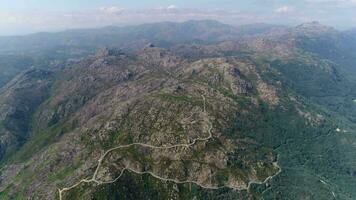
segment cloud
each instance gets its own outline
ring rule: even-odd
[[[323,3],[349,3],[356,4],[356,0],[306,0],[310,2]]]
[[[179,8],[174,5],[170,5],[163,8],[151,9],[125,9],[111,6],[105,7],[98,7],[97,9],[89,10],[61,12],[38,12],[22,12],[0,13],[0,35],[24,34],[42,31],[58,31],[67,29],[86,28],[92,28],[108,26],[119,26],[168,21],[182,22],[188,20],[201,20],[210,19],[232,24],[237,24],[260,23],[264,22],[265,17],[263,16],[235,11],[222,10],[216,9],[195,9]]]
[[[170,10],[171,9],[175,9],[179,8],[175,5],[170,5],[166,8]]]
[[[284,6],[277,8],[275,11],[275,12],[280,13],[289,13],[294,11],[294,8],[289,6]]]
[[[111,6],[107,7],[100,7],[99,10],[100,11],[107,14],[121,14],[124,10],[125,9],[114,6]]]
[[[322,1],[356,1],[356,0],[300,0],[304,2],[309,2],[313,1],[314,5],[307,5],[313,10],[310,13],[306,8],[293,4],[285,5],[278,3],[281,6],[272,8],[272,12],[251,12],[222,9],[204,9],[180,8],[174,5],[171,5],[154,9],[125,9],[114,6],[99,7],[95,9],[89,10],[58,12],[50,11],[4,12],[0,12],[0,35],[22,34],[43,31],[58,31],[67,29],[86,28],[93,28],[107,26],[116,26],[133,25],[145,23],[150,23],[166,21],[172,21],[179,22],[189,20],[203,20],[208,19],[217,20],[226,23],[236,25],[256,23],[297,24],[316,20],[329,25],[339,25],[341,21],[345,21],[343,25],[353,26],[356,22],[349,18],[356,17],[354,14],[346,15],[335,15],[335,12],[320,8],[320,12],[315,12],[324,4],[315,3]],[[348,20],[344,20],[346,16]]]
[[[218,9],[195,9],[179,8],[175,6],[166,6],[168,7],[153,9],[142,9],[138,10],[132,9],[125,9],[114,7],[101,7],[93,10],[65,12],[52,12],[12,13],[0,14],[0,34],[12,35],[13,34],[25,34],[33,32],[46,31],[58,31],[67,29],[86,28],[93,28],[107,26],[119,26],[170,21],[180,22],[190,20],[204,20],[208,19],[222,21],[220,22],[236,25],[255,23],[286,23],[290,21],[297,23],[300,22],[299,18],[295,17],[294,14],[280,19],[279,13],[269,15],[265,15],[261,13],[249,13],[230,10]]]
[[[356,6],[356,0],[304,0],[308,3],[314,4],[318,4],[324,6],[332,6],[343,7],[352,6]]]
[[[171,5],[167,6],[160,6],[158,9],[158,10],[170,12],[175,11],[179,9],[176,5]]]

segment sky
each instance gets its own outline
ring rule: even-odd
[[[238,25],[257,23],[282,24],[285,25],[296,25],[307,22],[316,21],[340,29],[345,29],[356,27],[356,0],[135,0],[26,0],[0,0],[0,35],[19,35],[37,32],[48,31],[59,31],[67,29],[86,28],[92,28],[108,26],[120,26],[167,21],[179,21],[209,19],[218,20],[227,24]]]

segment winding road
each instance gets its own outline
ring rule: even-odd
[[[118,177],[111,181],[104,182],[96,179],[97,174],[101,166],[103,161],[107,155],[111,152],[119,149],[128,148],[134,146],[139,146],[146,147],[154,149],[169,149],[183,147],[188,148],[195,145],[198,142],[205,142],[213,138],[211,131],[213,128],[212,124],[209,120],[209,128],[208,130],[209,136],[205,138],[198,138],[194,139],[191,143],[183,144],[179,144],[168,146],[155,146],[147,144],[141,143],[134,143],[126,145],[121,145],[110,149],[105,152],[98,160],[98,164],[93,175],[91,179],[82,179],[78,182],[71,186],[60,189],[58,189],[59,196],[59,200],[63,200],[63,193],[72,189],[73,189],[83,183],[95,183],[98,185],[106,184],[110,184],[116,182],[123,174],[127,170],[141,175],[148,174],[160,180],[169,182],[173,182],[177,184],[192,183],[197,185],[205,189],[212,189],[217,190],[215,189],[229,188],[237,190],[245,190],[246,188],[227,186],[221,186],[217,187],[209,186],[205,186],[200,183],[196,181],[190,180],[181,181],[174,179],[170,179],[158,176],[152,172],[146,171],[142,172],[126,167],[122,169]],[[275,175],[267,177],[263,182],[250,181],[247,189],[248,191],[252,184],[263,184],[277,175],[281,172],[281,168],[275,163],[279,170]],[[204,95],[201,95],[203,99],[203,110],[206,114],[206,99]]]

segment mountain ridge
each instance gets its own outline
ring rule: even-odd
[[[340,199],[350,200],[355,196],[354,144],[356,140],[354,133],[356,111],[354,101],[356,94],[352,93],[353,79],[347,76],[353,72],[345,63],[315,48],[309,49],[314,44],[335,44],[322,38],[331,32],[322,26],[323,34],[313,34],[320,24],[302,25],[294,34],[295,28],[287,28],[280,34],[274,34],[270,29],[262,35],[236,40],[192,43],[180,38],[177,43],[164,48],[152,41],[142,42],[143,46],[135,50],[108,47],[86,56],[82,55],[69,61],[65,58],[61,61],[46,60],[41,69],[34,67],[20,74],[0,90],[1,106],[26,110],[25,128],[7,133],[3,128],[15,126],[20,128],[17,118],[0,117],[0,135],[23,135],[11,142],[16,148],[4,146],[10,151],[1,162],[0,185],[0,199],[58,199],[61,192],[61,199],[109,199],[113,197],[121,199]],[[240,191],[221,187],[226,185],[244,189]],[[345,49],[342,45],[333,49],[341,54]],[[344,54],[351,62],[354,57]]]

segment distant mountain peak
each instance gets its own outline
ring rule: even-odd
[[[336,32],[338,31],[333,28],[320,23],[321,22],[315,21],[310,22],[304,23],[295,27],[294,30],[296,30],[303,33],[319,33],[332,32]]]
[[[318,21],[310,21],[312,22],[308,22],[298,25],[302,27],[305,26],[303,27],[317,26],[325,26]]]

